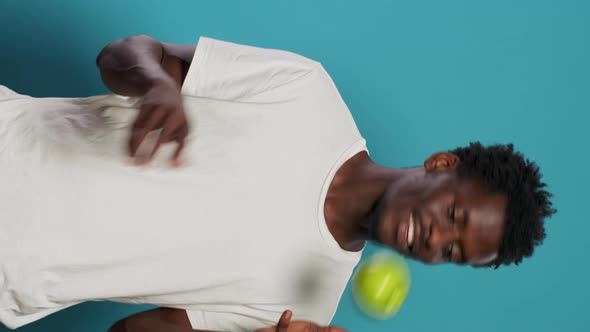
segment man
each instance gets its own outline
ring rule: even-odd
[[[463,265],[495,267],[522,261],[545,238],[544,219],[554,213],[538,167],[508,145],[483,146],[478,143],[430,156],[421,168],[389,169],[373,162],[351,115],[330,78],[318,62],[288,52],[258,48],[201,38],[196,46],[164,43],[147,36],[136,36],[109,43],[96,58],[104,83],[115,95],[80,98],[30,98],[4,88],[0,106],[1,196],[5,205],[0,213],[0,321],[13,329],[86,300],[153,304],[161,307],[122,319],[111,327],[111,331],[307,331],[326,331],[367,240],[381,243],[406,256],[429,264],[449,262]],[[125,154],[142,167],[128,164]]]

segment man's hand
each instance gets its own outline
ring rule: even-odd
[[[142,102],[139,114],[133,126],[129,143],[129,154],[139,163],[148,162],[158,150],[162,143],[174,142],[178,144],[176,151],[172,157],[173,164],[179,164],[179,156],[184,146],[184,141],[188,133],[188,126],[183,108],[180,87],[183,83],[195,50],[196,45],[183,45],[164,43],[145,35],[138,35],[111,42],[105,46],[97,57],[97,62],[103,82],[114,93],[125,96],[140,97]],[[138,150],[144,140],[149,133],[159,129],[159,137],[155,145],[145,155],[137,156]]]
[[[272,327],[259,329],[254,332],[348,332],[345,330],[337,327],[327,326],[321,326],[315,323],[307,321],[297,321],[291,322],[292,314],[291,310],[285,310],[281,316],[276,326]]]
[[[275,332],[287,332],[289,327],[290,321],[292,317],[292,312],[289,310],[285,310],[287,311],[284,311],[279,320],[276,327]]]
[[[129,155],[139,164],[143,164],[149,162],[157,152],[161,144],[175,142],[177,146],[171,161],[174,166],[180,165],[180,155],[184,147],[185,141],[189,131],[188,123],[186,119],[179,87],[173,80],[163,80],[155,83],[151,87],[142,98],[140,110],[136,119],[132,126],[129,142]],[[144,141],[147,135],[154,131],[160,131],[156,142],[148,153],[140,155],[138,153],[139,148]]]

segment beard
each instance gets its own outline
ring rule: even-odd
[[[373,241],[380,242],[379,229],[381,218],[382,213],[385,203],[384,194],[378,198],[372,211],[368,217],[368,228],[370,240]]]

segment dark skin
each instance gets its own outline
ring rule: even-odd
[[[475,266],[488,264],[497,256],[504,224],[504,212],[507,202],[506,195],[489,193],[478,179],[458,177],[455,172],[460,160],[452,154],[443,152],[434,154],[425,161],[423,167],[408,169],[395,169],[382,166],[371,160],[366,152],[361,152],[346,162],[337,172],[329,188],[324,208],[325,219],[329,229],[341,248],[348,251],[360,251],[368,240],[383,244],[408,257],[430,264],[449,262]],[[129,155],[139,164],[147,164],[163,144],[176,144],[177,150],[170,158],[171,166],[181,165],[184,142],[190,130],[184,111],[180,91],[192,59],[196,46],[164,43],[143,35],[112,42],[103,49],[96,60],[103,82],[114,93],[127,96],[141,97],[140,109],[129,136]],[[158,308],[131,316],[115,323],[109,332],[163,331],[174,332],[193,331],[184,309]],[[286,310],[275,325],[254,332],[342,332],[346,330],[302,321],[290,321],[292,313]],[[159,139],[147,155],[139,155],[138,150],[148,133],[159,130]]]
[[[451,263],[476,266],[489,264],[497,255],[502,236],[507,199],[505,194],[490,193],[478,179],[458,177],[454,171],[459,164],[459,160],[455,155],[444,152],[436,153],[429,157],[421,168],[403,169],[385,168],[371,161],[366,152],[362,152],[351,159],[338,171],[328,193],[324,209],[325,217],[329,228],[342,248],[349,251],[359,251],[367,240],[371,240],[387,246],[406,256],[428,264]],[[407,238],[410,215],[415,223],[413,242],[410,247]]]
[[[183,45],[163,43],[144,35],[140,35],[109,43],[101,52],[97,58],[97,62],[104,84],[114,93],[126,96],[138,97],[142,99],[138,115],[132,126],[128,146],[129,155],[139,164],[145,164],[151,160],[162,144],[176,143],[177,148],[171,159],[172,166],[178,166],[181,162],[180,155],[184,146],[185,139],[189,131],[189,125],[186,119],[180,93],[180,88],[186,76],[196,45]],[[160,131],[159,138],[148,155],[138,155],[139,147],[149,133],[156,130]]]
[[[177,144],[177,149],[170,159],[171,166],[176,167],[182,163],[182,152],[190,127],[185,116],[180,90],[188,71],[196,46],[164,43],[145,35],[140,35],[119,40],[109,43],[96,58],[103,83],[114,93],[125,96],[140,97],[142,101],[137,117],[132,126],[128,144],[128,154],[139,165],[148,163],[163,144]],[[109,332],[186,332],[190,331],[207,332],[223,332],[215,331],[193,330],[185,310],[162,307],[135,314],[118,321],[110,327]],[[346,330],[336,327],[324,326],[308,321],[291,321],[292,313],[287,310],[282,313],[275,326],[259,329],[254,332],[346,332]],[[148,134],[154,131],[159,131],[159,139],[148,154],[141,156],[139,148]]]

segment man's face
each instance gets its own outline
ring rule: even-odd
[[[505,210],[507,202],[506,195],[487,191],[479,180],[472,178],[459,178],[452,168],[440,170],[435,166],[390,185],[380,200],[372,217],[371,227],[376,241],[390,247],[403,255],[431,264],[450,262],[458,264],[485,265],[493,261],[497,256],[503,232]]]

